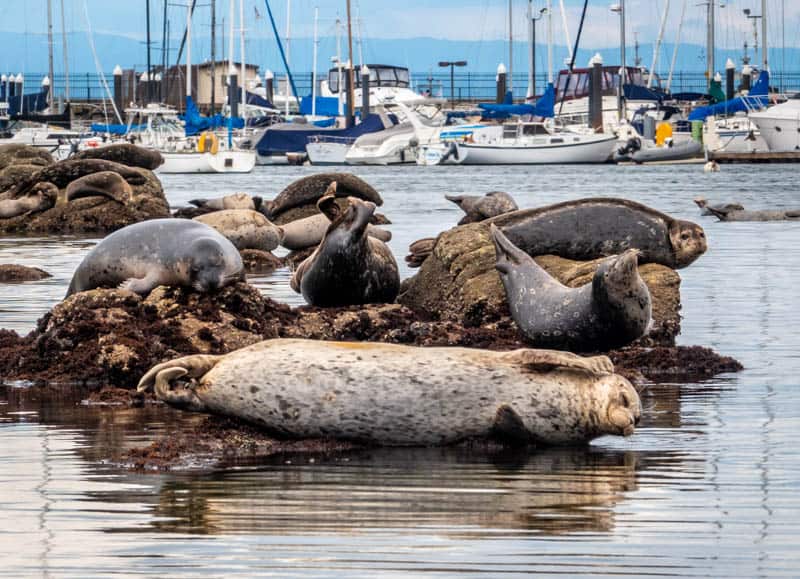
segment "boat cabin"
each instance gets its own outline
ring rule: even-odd
[[[387,65],[373,64],[366,64],[370,72],[369,79],[370,87],[385,87],[410,88],[410,77],[408,68]],[[335,94],[339,92],[339,68],[331,68],[328,74],[328,86],[330,91]],[[361,88],[361,74],[360,67],[354,68],[355,82],[355,88]],[[345,84],[345,76],[348,71],[342,67],[342,83]]]
[[[560,71],[555,85],[556,93],[556,101],[588,98],[590,90],[590,68],[574,68],[571,74],[567,69]],[[601,66],[603,74],[602,81],[602,96],[613,96],[617,94],[619,83],[619,66]],[[644,88],[647,84],[648,72],[639,67],[626,67],[626,86],[630,85]],[[653,90],[659,90],[661,80],[655,74]]]

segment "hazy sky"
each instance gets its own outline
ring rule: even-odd
[[[364,37],[398,38],[425,37],[478,41],[508,37],[508,1],[501,0],[353,0],[354,17],[360,15]],[[139,39],[144,37],[146,0],[64,0],[68,31],[84,31],[87,25],[85,8],[95,32],[123,34]],[[332,35],[337,14],[344,19],[346,0],[291,0],[292,36],[312,36],[314,6],[320,7],[320,36]],[[742,8],[752,8],[754,13],[760,13],[761,0],[723,0],[724,7],[718,9],[717,26],[717,44],[721,47],[739,47],[748,37],[752,46],[752,27],[742,13]],[[0,0],[0,29],[27,32],[46,32],[46,0]],[[800,0],[768,0],[770,44],[780,46],[783,37],[788,46],[800,46]],[[584,32],[584,47],[610,47],[619,43],[619,21],[617,15],[609,11],[609,2],[591,0]],[[657,36],[660,19],[666,0],[628,0],[628,40],[632,45],[635,31],[643,44],[653,42]],[[687,43],[701,44],[705,42],[705,7],[697,0],[671,0],[666,40],[673,42],[682,6],[686,2],[686,13],[682,38]],[[246,27],[253,36],[269,34],[264,0],[245,0]],[[525,22],[526,0],[513,0],[515,38],[522,40],[526,37]],[[582,0],[564,0],[572,43],[577,29]],[[196,27],[197,34],[207,34],[210,20],[209,0],[198,0]],[[182,30],[185,20],[185,9],[175,5],[181,0],[171,0],[168,12],[173,31]],[[153,34],[160,37],[163,0],[151,0]],[[271,0],[272,5],[281,35],[285,33],[286,0]],[[555,42],[563,45],[565,41],[558,0],[554,0],[555,14]],[[227,18],[229,0],[217,0],[218,21]],[[60,30],[60,0],[53,0],[55,30]],[[533,1],[536,8],[545,6],[544,0]],[[545,27],[540,25],[539,32],[543,38]]]

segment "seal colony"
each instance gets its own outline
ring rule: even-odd
[[[613,373],[613,366],[607,357],[583,358],[570,353],[527,349],[503,353],[459,348],[421,348],[398,345],[278,339],[267,341],[221,356],[188,356],[157,365],[141,378],[138,391],[154,389],[158,398],[178,408],[237,417],[260,426],[276,436],[295,438],[329,437],[383,445],[447,445],[469,438],[499,438],[516,443],[563,444],[584,443],[604,434],[631,435],[642,410],[637,393],[626,379]]]

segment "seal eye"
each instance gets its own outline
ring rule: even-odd
[[[685,241],[689,239],[690,238],[690,234],[688,232],[684,232],[681,236],[681,239]]]
[[[630,401],[626,393],[625,392],[621,392],[619,397],[620,401],[620,405],[624,407],[625,408],[629,408],[630,406]]]

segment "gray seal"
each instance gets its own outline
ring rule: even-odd
[[[13,198],[0,197],[0,219],[5,218],[12,218],[29,213],[47,210],[55,204],[59,195],[59,191],[57,187],[51,183],[47,182],[35,184],[26,194],[19,197]]]
[[[222,356],[194,355],[168,361],[151,368],[138,383],[139,392],[154,389],[157,397],[171,405],[186,410],[232,416],[259,426],[275,436],[291,438],[330,438],[394,446],[444,445],[475,438],[495,439],[522,444],[562,445],[585,443],[603,434],[632,435],[641,415],[641,402],[635,390],[625,378],[613,373],[613,366],[606,356],[586,358],[567,352],[525,349],[507,352],[452,347],[438,348],[376,343],[327,342],[315,340],[277,339],[261,342]]]
[[[538,347],[583,351],[605,351],[626,345],[646,334],[652,321],[650,292],[638,273],[637,258],[638,250],[628,250],[620,255],[608,258],[598,267],[591,282],[578,288],[568,288],[552,277],[527,254],[514,246],[497,227],[491,226],[491,234],[495,244],[497,260],[496,266],[504,286],[512,318],[532,344]]]
[[[318,209],[332,221],[318,247],[295,271],[290,283],[295,292],[301,293],[310,305],[329,307],[370,303],[393,303],[399,292],[400,283],[398,266],[389,248],[382,242],[366,234],[367,225],[376,208],[375,204],[355,198],[348,198],[349,205],[345,211],[340,208],[333,195],[327,195],[318,202]]]
[[[622,253],[628,249],[639,249],[639,263],[658,263],[674,269],[686,267],[707,251],[707,242],[703,228],[694,223],[675,219],[644,205],[629,200],[612,198],[586,198],[543,207],[512,212],[487,220],[499,227],[513,244],[531,256],[551,254],[574,260],[589,260]]]
[[[740,203],[730,203],[719,205],[709,205],[708,201],[704,197],[700,196],[693,200],[696,205],[700,208],[702,216],[710,216],[714,215],[714,212],[721,212],[725,213],[733,211],[740,211],[745,209]]]
[[[293,208],[316,203],[324,196],[328,194],[328,189],[332,182],[337,182],[336,197],[356,197],[373,203],[379,207],[384,202],[378,192],[366,182],[353,174],[345,173],[321,173],[308,176],[295,181],[288,186],[271,201],[265,202],[261,210],[273,221],[281,214]]]
[[[721,221],[730,222],[743,222],[747,221],[754,222],[781,221],[796,221],[800,220],[800,209],[776,210],[743,210],[709,207],[710,213]]]
[[[481,196],[459,195],[445,195],[446,199],[454,203],[467,214],[458,222],[458,225],[483,221],[490,218],[514,211],[519,209],[513,198],[507,193],[499,191],[494,191]]]
[[[258,210],[261,206],[262,201],[261,197],[253,196],[241,192],[228,195],[220,198],[204,199],[194,199],[189,201],[190,204],[202,209],[214,211],[239,209],[246,210]]]
[[[238,250],[253,249],[264,251],[272,251],[280,245],[283,238],[283,230],[273,224],[258,211],[243,209],[229,209],[209,213],[194,218],[194,220],[211,226],[233,243]]]
[[[127,143],[119,143],[117,144],[107,145],[95,148],[88,148],[73,155],[72,159],[100,159],[110,161],[131,167],[137,167],[152,170],[156,169],[163,164],[164,160],[160,152],[152,149],[148,149]]]
[[[89,252],[74,273],[66,296],[98,287],[118,287],[141,294],[146,294],[159,285],[178,285],[191,287],[200,292],[214,291],[228,283],[244,278],[244,269],[240,255],[233,244],[211,227],[202,223],[181,219],[156,219],[127,226],[106,237]]]

